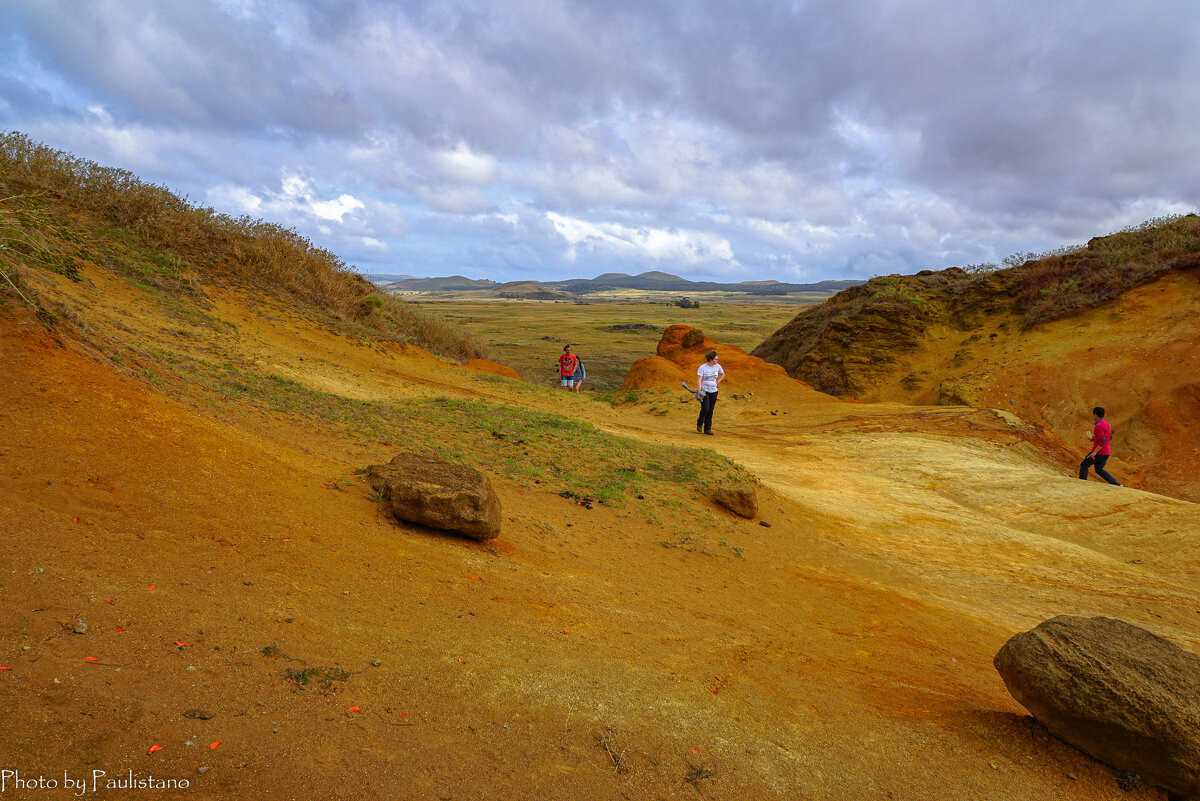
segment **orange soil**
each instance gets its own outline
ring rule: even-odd
[[[518,380],[522,380],[520,374],[512,368],[486,359],[473,359],[466,362],[463,366],[467,369],[503,376]]]
[[[1109,614],[1149,627],[1193,650],[1200,641],[1200,550],[1194,540],[1200,513],[1192,503],[1071,479],[1058,445],[1015,417],[984,410],[839,403],[796,382],[758,374],[720,347],[732,385],[754,394],[718,405],[716,438],[689,434],[695,407],[681,391],[663,390],[614,411],[586,397],[481,377],[409,349],[381,347],[332,333],[283,308],[229,292],[216,296],[211,331],[181,336],[177,320],[121,282],[93,271],[83,285],[44,282],[39,291],[78,309],[87,337],[49,333],[14,301],[0,306],[0,541],[10,569],[0,573],[3,733],[0,766],[28,777],[107,773],[190,780],[180,798],[702,798],[1093,799],[1162,798],[1148,789],[1122,794],[1108,769],[1046,735],[1007,695],[990,659],[1007,637],[1055,613]],[[493,547],[382,519],[351,471],[390,458],[395,445],[347,439],[317,419],[277,415],[250,403],[173,400],[138,379],[154,346],[254,358],[265,370],[350,397],[477,396],[570,414],[633,438],[715,448],[747,466],[762,481],[760,524],[647,499],[588,510],[548,490],[528,490],[497,478],[505,529]],[[337,692],[296,689],[280,672],[305,666],[337,666],[352,672]],[[682,546],[684,536],[702,534],[711,553]],[[183,716],[194,707],[213,714],[208,721]]]
[[[761,388],[765,385],[793,387],[797,386],[808,387],[804,383],[789,378],[783,368],[747,354],[735,346],[718,343],[705,335],[699,343],[685,348],[681,342],[688,332],[698,330],[682,323],[667,328],[659,342],[656,355],[638,360],[632,366],[622,387],[623,390],[635,390],[678,387],[684,379],[694,386],[697,367],[705,362],[705,353],[717,349],[720,362],[727,372],[727,377],[722,383],[727,390]]]
[[[943,329],[929,331],[919,349],[901,364],[891,380],[876,388],[863,399],[936,403],[940,381],[950,379],[959,395],[975,404],[1007,410],[1030,422],[1043,425],[1073,447],[1078,462],[1088,451],[1093,406],[1105,407],[1114,432],[1113,457],[1109,469],[1122,482],[1194,501],[1200,500],[1200,318],[1200,284],[1194,271],[1175,271],[1149,284],[1134,288],[1112,302],[1024,331],[1015,315],[982,320],[971,342],[964,333]],[[908,374],[921,375],[925,388],[914,392],[901,384]],[[953,358],[960,349],[970,356],[961,367],[950,366]]]

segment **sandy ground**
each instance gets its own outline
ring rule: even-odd
[[[96,273],[87,284],[41,288],[78,306],[87,337],[50,333],[15,303],[0,305],[0,593],[1,770],[59,783],[59,789],[3,791],[19,798],[66,798],[63,778],[88,779],[88,797],[411,799],[893,798],[897,799],[1162,798],[1150,788],[1121,792],[1110,770],[1051,737],[1009,698],[990,661],[1007,637],[1055,614],[1113,615],[1144,626],[1194,651],[1200,641],[1199,506],[1146,492],[1073,479],[1060,443],[1014,417],[986,410],[841,403],[789,380],[744,381],[718,405],[716,437],[694,434],[695,404],[677,394],[614,409],[584,397],[493,379],[409,352],[339,336],[271,304],[223,293],[203,327]],[[352,470],[389,459],[396,445],[350,440],[316,420],[275,415],[249,403],[208,404],[146,381],[139,355],[155,348],[233,353],[313,387],[367,399],[419,394],[478,397],[571,415],[632,438],[715,448],[746,466],[762,483],[759,520],[710,515],[704,532],[689,508],[662,507],[651,525],[635,506],[583,508],[555,494],[495,480],[505,513],[502,537],[491,547],[381,517]],[[345,679],[298,689],[282,671],[316,667],[345,669]],[[184,790],[103,789],[129,774],[189,782]],[[708,550],[662,546],[684,533],[706,537]]]

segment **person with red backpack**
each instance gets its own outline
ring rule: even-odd
[[[562,388],[572,391],[575,382],[574,375],[579,364],[579,360],[571,351],[572,346],[568,344],[563,347],[563,353],[558,360],[558,365],[560,380],[560,384]]]
[[[1095,407],[1092,412],[1096,420],[1091,436],[1093,447],[1080,465],[1079,478],[1087,481],[1089,468],[1094,465],[1096,474],[1112,485],[1123,486],[1104,469],[1111,454],[1112,433],[1110,424],[1105,420],[1105,409],[1101,407]]]

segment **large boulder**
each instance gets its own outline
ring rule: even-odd
[[[1148,631],[1115,618],[1058,616],[1008,640],[993,661],[1011,694],[1055,735],[1114,768],[1138,772],[1145,781],[1186,797],[1200,797],[1200,658]]]
[[[469,537],[480,540],[494,539],[500,532],[501,511],[499,500],[486,476],[474,468],[412,453],[399,453],[387,464],[367,467],[369,484],[388,502],[397,518],[443,530],[458,531]]]
[[[725,484],[718,486],[713,495],[714,501],[732,512],[744,518],[753,518],[758,512],[757,494],[754,486],[746,481],[732,484]]]

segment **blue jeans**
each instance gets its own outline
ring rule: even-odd
[[[1079,478],[1085,480],[1088,478],[1088,471],[1090,467],[1095,466],[1095,471],[1099,476],[1110,484],[1117,485],[1120,483],[1105,470],[1105,466],[1111,455],[1102,455],[1090,456],[1084,459],[1080,466]]]

